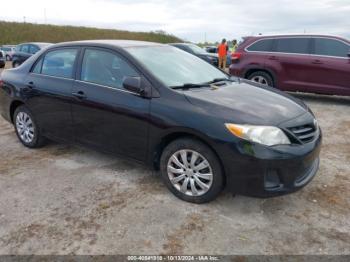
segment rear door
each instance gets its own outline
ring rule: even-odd
[[[329,94],[350,95],[350,58],[348,55],[350,51],[350,45],[347,43],[338,39],[331,38],[313,37],[312,59],[313,69],[310,75],[310,80],[313,84],[313,91],[315,92]]]
[[[142,76],[128,60],[116,51],[102,48],[89,47],[85,49],[81,60],[81,64],[73,90],[73,92],[76,97],[73,104],[72,109],[75,133],[77,142],[98,148],[107,151],[119,154],[142,161],[146,159],[148,136],[148,119],[150,107],[150,99],[144,98],[137,94],[124,89],[122,84],[125,76],[137,77]]]
[[[307,91],[309,88],[308,76],[312,67],[310,54],[311,48],[311,41],[309,37],[287,37],[283,38],[277,38],[274,44],[273,51],[267,58],[266,63],[266,67],[273,67],[276,73],[277,87],[282,90],[297,91]]]
[[[25,91],[28,97],[27,104],[32,111],[36,118],[43,134],[56,139],[65,140],[69,141],[74,139],[72,125],[71,109],[72,95],[72,89],[74,80],[76,59],[79,53],[79,48],[75,47],[60,48],[49,51],[38,60],[32,69],[26,80],[27,88]]]
[[[273,39],[262,39],[256,41],[252,44],[246,47],[245,50],[247,52],[244,56],[243,54],[240,59],[237,59],[237,61],[233,60],[232,63],[243,63],[246,65],[245,68],[245,72],[249,71],[251,69],[261,69],[265,68],[266,62],[267,57],[271,56],[270,53],[272,50],[273,45],[274,41]],[[240,46],[236,49],[239,50]],[[272,71],[274,71],[273,69],[272,67]]]

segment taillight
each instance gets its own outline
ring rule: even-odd
[[[234,53],[232,53],[231,58],[232,62],[234,63],[239,61],[242,55],[242,53],[236,52]]]
[[[4,84],[3,80],[0,79],[0,88],[3,88]]]

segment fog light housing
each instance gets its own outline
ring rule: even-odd
[[[282,185],[280,179],[276,170],[268,170],[266,174],[265,173],[264,181],[264,185],[265,189],[269,190],[278,188],[282,187]]]

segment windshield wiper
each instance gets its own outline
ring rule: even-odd
[[[220,82],[227,81],[233,82],[236,81],[230,78],[217,78],[213,79],[213,80],[206,83],[207,84],[211,84]]]
[[[186,83],[185,84],[178,86],[171,86],[172,89],[182,89],[197,88],[206,87],[210,87],[209,83],[200,84]]]

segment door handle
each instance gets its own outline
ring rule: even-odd
[[[271,60],[277,60],[279,59],[275,56],[269,56],[268,59]]]
[[[323,62],[319,60],[315,60],[311,63],[316,64],[323,64]]]
[[[73,92],[72,95],[77,98],[80,99],[85,99],[86,97],[85,93],[83,91],[79,91],[77,92]]]

